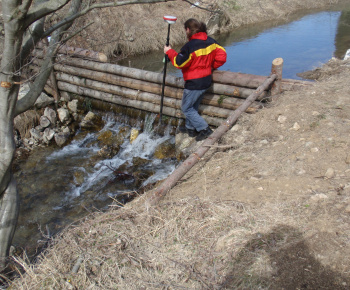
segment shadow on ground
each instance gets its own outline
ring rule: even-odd
[[[226,277],[220,288],[233,289],[240,289],[248,287],[252,289],[256,288],[281,289],[349,289],[350,285],[350,281],[349,277],[345,277],[338,273],[323,265],[314,257],[302,236],[302,234],[292,227],[282,225],[274,228],[272,231],[266,234],[258,234],[257,237],[250,240],[234,259],[233,263],[234,267],[230,273]],[[268,277],[253,277],[249,270],[263,251],[269,257],[273,275]]]

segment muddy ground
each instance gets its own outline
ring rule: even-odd
[[[28,273],[13,282],[12,289],[350,289],[350,124],[349,85],[350,63],[334,59],[317,71],[317,79],[312,86],[299,91],[287,92],[256,114],[243,114],[236,124],[178,183],[157,207],[148,208],[145,204],[148,194],[141,196],[123,208],[114,203],[108,213],[91,213],[82,223],[68,227],[53,243],[37,264],[28,264],[20,257],[14,258]],[[275,4],[298,1],[266,1]]]

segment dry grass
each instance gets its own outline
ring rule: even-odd
[[[30,138],[31,134],[30,135],[30,130],[39,124],[40,118],[41,115],[36,111],[34,110],[29,110],[15,117],[14,122],[14,128],[19,131],[21,138]]]
[[[132,207],[121,209],[114,209],[104,214],[97,213],[87,218],[85,222],[77,227],[72,227],[55,240],[54,244],[37,265],[30,265],[19,259],[18,261],[26,271],[26,275],[11,286],[15,289],[62,289],[71,285],[73,289],[215,289],[230,287],[249,288],[253,286],[267,287],[275,271],[269,262],[268,255],[301,240],[301,235],[295,228],[300,228],[301,221],[286,219],[284,214],[293,208],[298,212],[299,204],[267,204],[257,208],[233,201],[213,202],[196,198],[189,198],[184,200],[163,204],[159,208],[149,211]],[[71,273],[79,258],[83,258],[76,274]]]

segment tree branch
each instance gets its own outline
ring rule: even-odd
[[[68,3],[72,0],[49,0],[51,1],[46,1],[37,5],[36,5],[28,11],[24,26],[26,28],[28,27],[36,21],[62,8]]]

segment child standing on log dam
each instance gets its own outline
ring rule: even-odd
[[[186,118],[185,127],[180,127],[180,132],[187,133],[191,137],[196,137],[197,141],[205,140],[213,132],[204,119],[198,114],[198,109],[206,91],[211,86],[212,80],[212,71],[223,65],[226,61],[226,50],[218,44],[213,38],[207,36],[207,29],[204,23],[191,18],[186,21],[184,25],[187,37],[189,41],[182,47],[179,53],[169,46],[164,46],[164,53],[167,55],[174,66],[182,70],[184,81],[185,79],[185,87],[183,95],[181,108]]]

